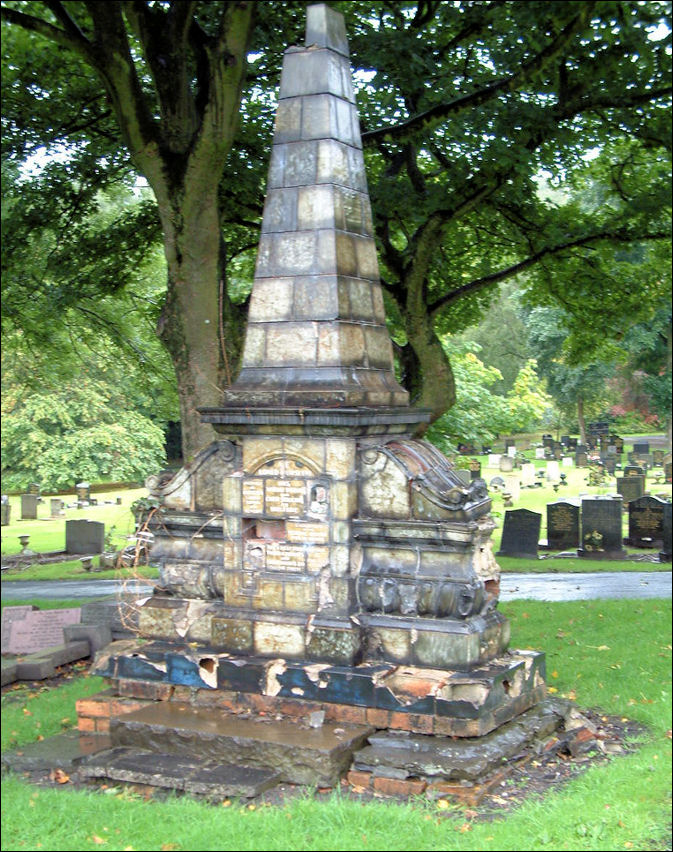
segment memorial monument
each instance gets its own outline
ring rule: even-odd
[[[544,653],[507,651],[510,625],[498,608],[499,570],[491,550],[491,501],[482,478],[465,482],[435,446],[411,436],[428,413],[410,407],[407,393],[395,379],[392,348],[386,325],[344,22],[341,15],[323,4],[307,7],[306,46],[288,48],[284,58],[263,221],[241,370],[237,381],[223,392],[222,407],[200,410],[221,436],[167,483],[154,476],[148,483],[157,509],[148,521],[155,538],[150,561],[160,565],[160,588],[138,608],[139,640],[112,644],[95,666],[124,695],[182,703],[183,721],[188,714],[257,712],[302,719],[314,712],[342,727],[354,721],[353,747],[375,728],[464,737],[481,737],[536,704],[545,694]],[[138,741],[129,732],[149,723],[160,728],[156,708],[148,716],[113,719],[113,741],[120,745]]]

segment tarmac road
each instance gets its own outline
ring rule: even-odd
[[[619,572],[568,574],[547,573],[543,574],[502,574],[500,600],[527,599],[549,601],[582,600],[608,598],[672,598],[672,576],[669,572]],[[87,599],[111,596],[122,592],[142,597],[152,593],[152,586],[138,581],[95,580],[77,581],[19,581],[2,582],[1,595],[3,600],[51,599]]]

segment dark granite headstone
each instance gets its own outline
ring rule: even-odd
[[[629,522],[627,543],[635,547],[663,547],[664,509],[668,502],[659,498],[648,496],[643,496],[628,503]]]
[[[558,501],[547,505],[547,538],[549,550],[563,550],[576,549],[580,543],[580,508],[579,503],[570,501]]]
[[[9,501],[8,495],[2,495],[0,506],[1,516],[1,525],[4,526],[9,525],[11,516],[11,505]]]
[[[617,479],[617,492],[622,495],[623,502],[626,504],[643,496],[645,492],[645,475],[628,475]]]
[[[672,556],[672,511],[673,505],[668,501],[664,507],[663,528],[663,545],[659,555],[661,561],[671,562]]]
[[[542,515],[526,509],[506,510],[500,548],[498,555],[537,559]]]
[[[648,441],[642,441],[640,442],[634,442],[633,447],[633,453],[636,455],[648,455],[650,451],[650,446]]]
[[[570,436],[566,435],[560,437],[562,438],[560,439],[561,443],[564,447],[569,447],[570,443]]]
[[[66,535],[66,553],[71,554],[95,554],[102,553],[104,549],[105,523],[84,519],[67,520],[65,525]]]
[[[554,444],[554,440],[551,436],[545,435],[547,436],[543,436],[542,442],[544,447],[552,449]]]
[[[576,450],[578,446],[578,439],[574,437],[570,437],[568,443],[568,448],[572,450]]]
[[[39,499],[37,495],[31,494],[21,494],[21,519],[26,520],[32,520],[37,519],[38,501]]]
[[[581,545],[578,551],[579,555],[590,558],[622,558],[625,554],[623,547],[622,516],[622,500],[610,497],[583,498],[581,508]]]
[[[629,464],[624,467],[623,472],[625,477],[632,476],[645,476],[646,470],[642,465],[634,464]]]
[[[612,476],[614,476],[616,471],[616,456],[611,455],[607,455],[603,461],[604,466],[606,471]]]
[[[477,479],[481,477],[481,462],[477,459],[472,459],[470,462],[470,473],[471,479]]]

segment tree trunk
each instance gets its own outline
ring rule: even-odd
[[[432,320],[425,311],[405,316],[405,325],[408,343],[401,349],[400,362],[403,372],[402,382],[409,392],[411,403],[416,407],[430,409],[432,423],[455,404],[456,398],[455,380],[449,359],[433,328]],[[425,433],[429,424],[422,424],[417,432],[419,436]]]
[[[580,437],[580,441],[583,445],[587,445],[587,440],[585,419],[584,412],[584,399],[580,396],[577,400],[577,414]]]
[[[157,331],[171,356],[176,374],[181,413],[184,458],[187,462],[202,448],[217,437],[211,425],[202,423],[197,408],[221,404],[221,391],[235,376],[240,354],[242,333],[240,318],[242,311],[229,303],[224,280],[224,254],[220,231],[216,187],[209,191],[172,194],[169,210],[160,204],[168,269],[168,285],[166,299]]]

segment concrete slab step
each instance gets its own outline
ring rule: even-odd
[[[80,777],[91,779],[105,779],[147,785],[216,798],[253,798],[279,783],[281,775],[273,769],[221,763],[215,760],[205,761],[169,753],[152,751],[130,747],[114,747],[83,760],[79,768]]]
[[[110,733],[113,745],[142,749],[156,753],[167,753],[198,760],[215,760],[228,764],[274,769],[286,783],[334,787],[349,769],[353,755],[374,731],[373,727],[324,722],[319,728],[297,720],[279,720],[259,716],[243,717],[208,708],[197,708],[185,703],[167,702],[162,704],[146,707],[111,720]]]

